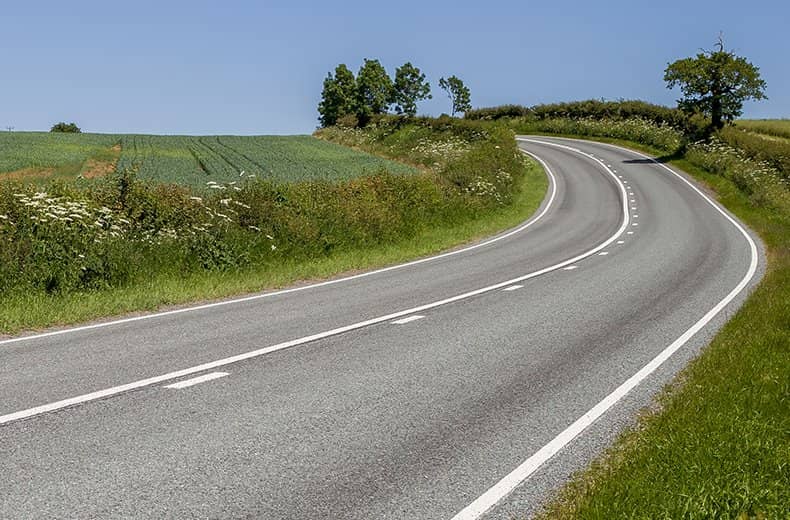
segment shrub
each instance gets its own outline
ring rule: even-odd
[[[762,136],[741,130],[736,127],[725,127],[716,135],[719,139],[731,146],[742,150],[745,155],[753,159],[767,163],[780,172],[785,179],[790,179],[790,140]]]
[[[475,120],[496,120],[506,118],[527,117],[533,114],[530,108],[519,105],[510,104],[499,106],[473,109],[465,112],[464,119]]]

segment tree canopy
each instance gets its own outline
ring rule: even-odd
[[[73,122],[70,123],[60,122],[55,124],[51,127],[50,132],[71,133],[81,133],[81,129]]]
[[[393,102],[397,113],[411,116],[415,116],[417,112],[417,102],[427,99],[431,99],[430,86],[421,70],[408,62],[396,69],[393,92]]]
[[[393,84],[391,79],[384,68],[378,60],[365,59],[363,64],[358,73],[356,82],[357,98],[357,113],[360,123],[364,124],[373,115],[386,113],[393,96]]]
[[[461,112],[465,112],[471,109],[471,97],[469,88],[465,86],[462,80],[453,75],[446,79],[442,77],[439,81],[439,87],[446,91],[452,105],[452,115]]]
[[[325,127],[336,124],[339,118],[349,114],[354,114],[356,109],[356,81],[353,74],[345,64],[341,64],[336,67],[334,75],[330,72],[324,81],[321,101],[318,106],[319,118],[321,125]]]
[[[725,122],[731,122],[742,114],[743,101],[750,99],[758,100],[767,98],[764,93],[766,86],[765,81],[761,79],[759,69],[743,57],[737,56],[731,51],[725,50],[723,41],[720,36],[717,50],[700,52],[696,56],[678,60],[668,65],[665,71],[664,79],[667,83],[667,88],[680,87],[683,95],[678,101],[678,105],[683,111],[691,113],[701,113],[711,118],[711,128],[718,129],[723,127]]]

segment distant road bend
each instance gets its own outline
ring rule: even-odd
[[[608,145],[556,138],[518,138],[521,148],[541,160],[551,180],[549,194],[535,217],[517,229],[453,253],[343,279],[214,304],[0,341],[0,518],[293,518],[502,519],[532,513],[571,472],[585,465],[715,333],[759,279],[765,262],[751,234],[686,178],[640,154]]]

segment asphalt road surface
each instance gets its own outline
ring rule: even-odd
[[[523,227],[454,254],[341,280],[212,305],[0,342],[0,518],[348,518],[437,519],[506,518],[529,516],[573,472],[598,454],[668,380],[706,344],[761,276],[764,257],[747,231],[677,174],[633,152],[595,143],[540,137],[518,142],[549,166],[551,187],[540,211]]]

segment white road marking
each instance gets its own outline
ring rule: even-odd
[[[631,203],[635,202],[635,199],[630,199],[630,202],[633,202]]]
[[[512,285],[501,290],[506,291],[514,291],[516,290],[525,287],[522,285]]]
[[[570,265],[572,266],[564,267],[563,270],[573,270],[578,268],[578,266],[574,265]]]
[[[632,223],[632,226],[638,226],[638,223],[634,222],[636,223]]]
[[[163,388],[174,389],[181,389],[196,385],[205,382],[213,380],[227,376],[230,373],[224,372],[215,372],[190,379],[167,385]]]
[[[622,203],[622,222],[618,230],[606,240],[593,248],[572,258],[513,279],[419,306],[288,341],[218,360],[137,381],[7,414],[0,416],[0,425],[79,404],[111,396],[193,374],[203,372],[308,343],[420,312],[466,299],[524,281],[567,266],[597,253],[613,242],[625,229],[630,222],[624,187],[610,170],[604,167],[604,170],[614,178],[620,190]],[[524,151],[542,164],[552,181],[552,192],[549,203],[539,215],[519,229],[532,224],[546,213],[556,195],[556,180],[547,163],[530,152]],[[232,301],[236,302],[258,299],[266,295],[260,295]],[[69,331],[58,331],[41,335],[37,337],[51,336]],[[110,323],[120,323],[134,321],[142,318],[132,318]],[[221,302],[191,309],[211,307],[228,303]],[[100,325],[93,325],[70,331],[94,328]],[[159,315],[176,313],[181,311],[171,311]],[[326,285],[331,282],[324,282],[313,286]],[[602,161],[595,159],[599,164],[603,165]],[[294,289],[279,292],[292,292]],[[18,341],[31,337],[16,339]]]
[[[75,327],[3,340],[0,340],[0,345],[3,345],[61,335],[84,331],[179,314],[257,300],[341,283],[421,264],[459,254],[487,246],[517,234],[527,229],[544,217],[555,201],[557,189],[554,174],[543,160],[524,150],[519,151],[535,158],[544,168],[550,181],[551,191],[542,211],[517,228],[489,240],[460,249],[408,262],[349,276],[308,285],[205,304],[110,321]]]
[[[393,321],[390,323],[400,325],[412,322],[417,320],[422,319],[426,316],[422,315],[413,315],[397,320]]]
[[[631,208],[632,210],[636,210],[638,208],[636,206],[632,206]]]
[[[627,233],[628,235],[632,235],[635,233],[632,231],[628,231]]]
[[[639,215],[638,214],[634,214],[633,217],[634,218],[638,218]]]
[[[516,468],[452,518],[452,520],[476,520],[514,490],[519,485],[542,465],[568,444],[660,366],[710,321],[746,287],[756,272],[758,261],[756,244],[742,226],[683,176],[666,166],[641,153],[628,150],[638,155],[652,160],[655,164],[664,168],[687,184],[737,228],[747,241],[751,252],[750,265],[745,275],[732,291],[710,310],[698,321],[636,373],[621,385]],[[622,150],[620,147],[598,143]]]
[[[617,241],[617,244],[624,244],[625,242],[624,240],[621,240]]]
[[[604,251],[597,254],[600,256],[604,256],[610,254],[606,251]]]

